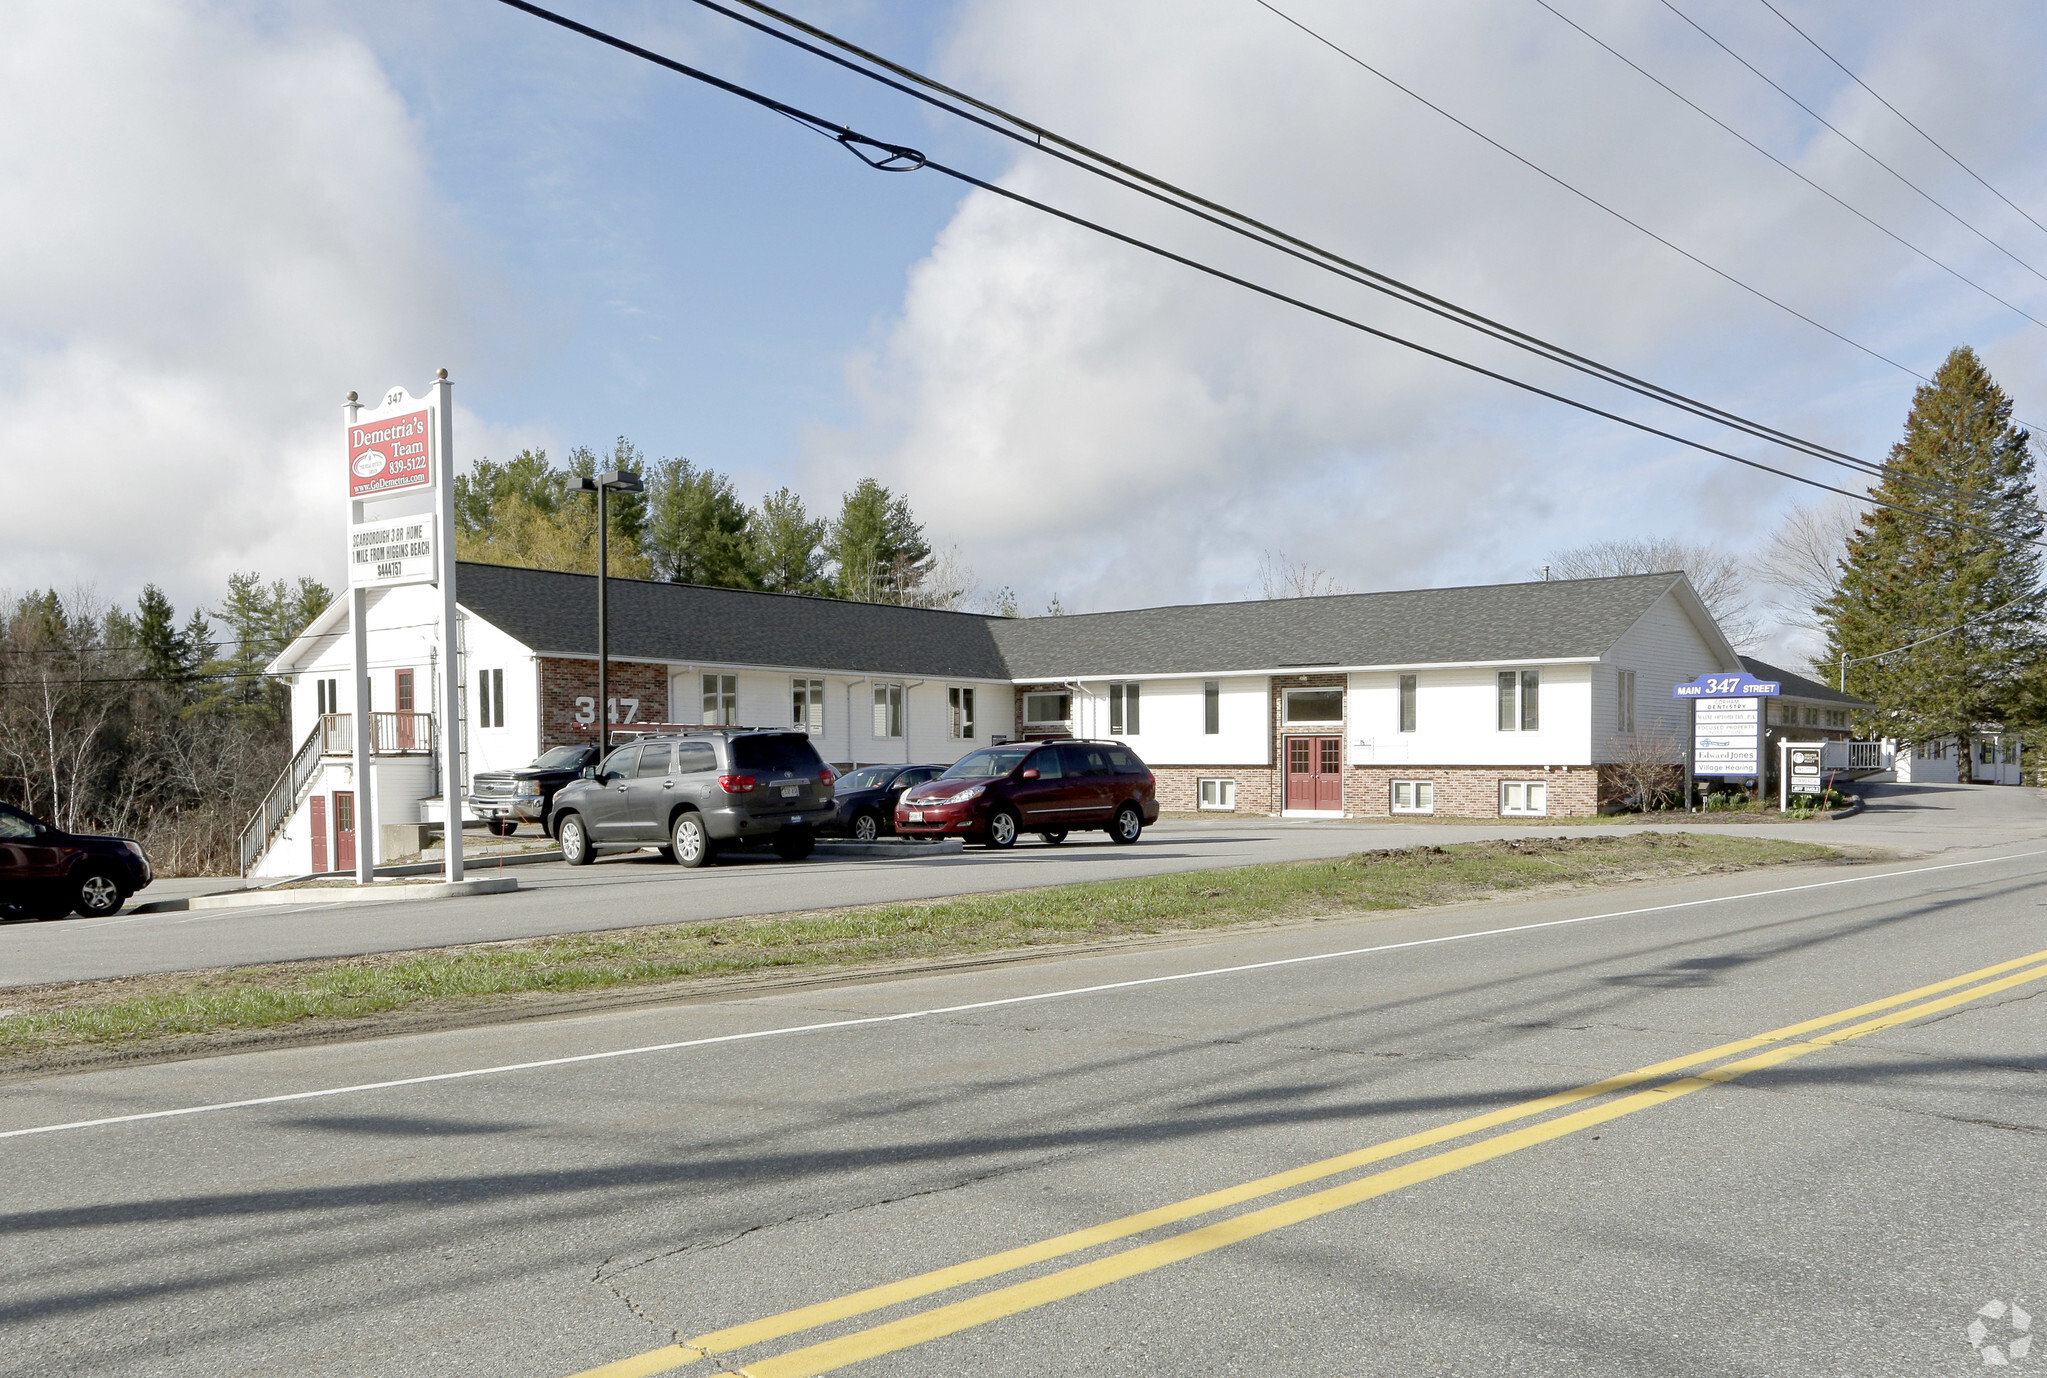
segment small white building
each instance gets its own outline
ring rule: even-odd
[[[1591,815],[1612,793],[1612,767],[1646,738],[1682,757],[1687,718],[1672,686],[1741,663],[1685,577],[1667,574],[1153,608],[1100,614],[1012,618],[633,580],[611,581],[611,721],[721,724],[804,729],[834,765],[952,761],[977,746],[1008,739],[1073,735],[1126,740],[1154,770],[1165,810],[1311,817]],[[588,740],[597,723],[594,577],[465,563],[458,568],[464,776],[524,765],[550,746]],[[350,640],[345,600],[329,608],[270,667],[290,679],[299,756],[244,850],[259,875],[348,868],[355,792],[351,747]],[[368,622],[378,824],[439,822],[446,812],[432,748],[440,675],[433,638],[438,592],[415,585],[372,593]]]

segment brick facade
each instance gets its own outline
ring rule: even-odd
[[[1391,783],[1396,780],[1428,780],[1434,784],[1434,812],[1445,817],[1499,818],[1500,783],[1504,781],[1535,781],[1547,785],[1547,817],[1594,816],[1601,801],[1601,771],[1592,767],[1477,767],[1413,765],[1393,766],[1352,766],[1345,770],[1345,814],[1349,817],[1391,817]],[[1230,779],[1236,783],[1236,814],[1277,816],[1283,807],[1284,771],[1273,767],[1224,765],[1153,767],[1161,808],[1167,812],[1199,812],[1198,781],[1208,778]]]
[[[591,741],[593,727],[579,726],[577,697],[595,700],[597,692],[597,663],[593,660],[542,657],[539,661],[539,694],[543,748]],[[636,722],[671,722],[669,699],[669,665],[621,661],[613,659],[609,667],[609,686],[612,699],[639,699]]]
[[[1013,740],[1019,741],[1063,737],[1071,734],[1071,724],[1055,725],[1043,724],[1035,725],[1027,731],[1024,719],[1026,695],[1038,692],[1060,692],[1076,698],[1070,687],[1061,683],[1016,684],[1014,695],[1014,709],[1015,715]],[[1075,711],[1069,703],[1069,717]]]

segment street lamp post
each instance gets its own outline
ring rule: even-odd
[[[580,490],[595,492],[597,499],[599,559],[597,609],[598,637],[598,690],[596,711],[600,730],[600,759],[609,751],[608,638],[608,509],[607,496],[609,492],[643,493],[644,485],[640,475],[629,471],[611,470],[581,479]]]

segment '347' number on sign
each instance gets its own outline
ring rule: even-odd
[[[636,698],[625,698],[613,697],[608,700],[608,717],[611,724],[632,723],[636,720],[641,701]],[[596,699],[592,696],[580,696],[575,699],[575,723],[588,727],[596,722]]]

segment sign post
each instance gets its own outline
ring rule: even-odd
[[[373,742],[366,620],[371,589],[422,583],[438,584],[441,595],[437,654],[443,677],[439,715],[446,879],[453,882],[462,878],[461,683],[453,534],[453,461],[451,385],[443,368],[423,399],[399,387],[388,390],[378,405],[365,408],[351,391],[344,409],[348,475],[348,560],[354,691],[353,736],[358,837],[357,876],[359,884],[373,883],[377,833],[374,829]],[[369,504],[410,498],[413,512],[371,517]],[[427,513],[416,510],[422,496],[432,504]]]
[[[1763,781],[1765,719],[1762,707],[1765,698],[1779,695],[1782,686],[1777,682],[1759,680],[1744,673],[1702,675],[1690,683],[1674,685],[1674,698],[1691,702],[1691,726],[1686,788],[1689,811],[1694,776],[1754,779],[1759,791]]]

